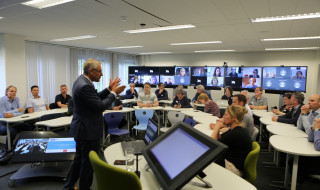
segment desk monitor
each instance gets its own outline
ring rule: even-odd
[[[76,143],[73,137],[61,137],[51,132],[32,132],[36,134],[23,135],[19,138],[13,153],[12,162],[41,162],[43,161],[48,162],[65,161],[69,161],[73,160],[76,150]]]
[[[141,151],[154,174],[163,188],[169,190],[178,189],[182,187],[192,179],[192,178],[201,173],[204,168],[222,156],[228,147],[182,122],[180,122],[154,141],[154,142]]]

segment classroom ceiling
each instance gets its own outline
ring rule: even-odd
[[[38,9],[22,5],[26,0],[0,0],[0,22],[0,33],[23,35],[26,40],[103,50],[111,47],[134,46],[144,46],[139,48],[110,50],[112,51],[133,54],[138,54],[146,52],[170,52],[174,54],[189,53],[200,50],[218,50],[233,49],[239,52],[262,51],[266,48],[320,47],[320,39],[314,40],[305,40],[262,42],[261,39],[266,38],[298,37],[309,36],[320,36],[320,18],[286,21],[258,23],[251,23],[250,18],[277,16],[320,12],[320,0],[314,0],[78,0],[60,5],[43,9]],[[195,28],[167,31],[133,34],[123,33],[127,30],[185,24],[194,24]],[[53,42],[49,40],[85,35],[94,35],[98,38],[61,42]],[[173,46],[169,43],[200,42],[203,41],[222,41],[222,44],[213,44]],[[144,28],[140,24],[145,24]]]

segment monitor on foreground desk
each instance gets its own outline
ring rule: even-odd
[[[192,179],[192,178],[201,173],[204,168],[222,156],[228,147],[204,134],[182,122],[180,122],[154,141],[154,142],[145,148],[142,152],[145,158],[156,177],[163,188],[164,189],[179,189]]]
[[[33,132],[29,133],[25,133],[21,135],[14,150],[13,155],[11,162],[40,162],[44,161],[45,162],[68,161],[73,160],[76,149],[76,143],[72,137],[62,137],[52,132]]]

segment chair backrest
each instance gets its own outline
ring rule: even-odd
[[[255,182],[257,175],[256,166],[257,168],[257,161],[260,150],[260,146],[257,142],[253,142],[252,145],[252,150],[247,156],[244,165],[245,174],[244,178],[249,182],[253,184]]]
[[[152,118],[154,114],[154,110],[148,109],[139,109],[135,110],[135,115],[138,121],[139,121],[139,125],[142,125],[140,124],[145,125],[143,124],[147,125],[149,118]]]
[[[252,141],[256,141],[257,136],[259,132],[259,129],[256,127],[252,127],[254,128],[253,133],[251,137]]]
[[[142,190],[142,186],[140,180],[136,174],[132,172],[127,171],[110,165],[100,159],[96,153],[97,152],[91,151],[90,150],[89,156],[91,164],[95,173],[95,176],[97,184],[97,190],[122,190],[126,189],[135,190]]]
[[[104,114],[104,118],[107,126],[109,131],[111,129],[115,129],[119,128],[119,126],[123,118],[123,114],[120,112],[110,112],[112,113],[108,113]]]
[[[193,127],[195,126],[196,122],[194,119],[190,118],[189,119],[188,117],[184,119],[184,122],[188,124]]]
[[[177,123],[182,121],[184,120],[185,114],[181,112],[173,111],[169,111],[168,114],[168,119],[172,125],[173,126]]]

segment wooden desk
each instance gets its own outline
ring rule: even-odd
[[[245,180],[222,167],[214,163],[212,163],[203,170],[207,175],[204,179],[208,181],[212,184],[213,188],[207,188],[199,187],[203,184],[198,178],[194,178],[181,189],[185,190],[202,190],[206,189],[219,190],[233,190],[237,189],[252,190],[257,190],[254,186]],[[158,182],[151,169],[145,170],[147,163],[143,156],[141,156],[139,161],[138,166],[140,173],[140,179],[143,189],[148,190],[156,190],[160,189],[160,185]],[[105,149],[104,154],[106,160],[109,164],[113,165],[114,161],[120,159],[124,160],[125,158],[121,145],[121,143],[117,143],[112,145]],[[123,166],[117,165],[115,166],[120,168],[125,169],[125,165]]]

